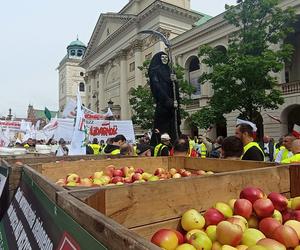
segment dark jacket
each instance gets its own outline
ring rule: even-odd
[[[114,150],[119,149],[120,149],[120,147],[116,145],[109,144],[105,147],[104,152],[106,154],[111,154]]]
[[[274,161],[274,144],[271,142],[268,143],[269,153],[268,155],[266,152],[264,146],[264,142],[259,142],[259,145],[263,152],[264,150],[265,154],[265,155],[267,158],[268,156],[271,162]]]

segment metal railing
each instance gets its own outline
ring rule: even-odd
[[[284,83],[281,85],[282,91],[282,93],[285,95],[289,94],[300,93],[300,81],[296,81],[288,83]]]

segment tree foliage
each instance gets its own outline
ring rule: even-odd
[[[143,129],[151,129],[153,124],[155,108],[155,102],[150,89],[150,85],[148,75],[148,68],[151,61],[145,61],[142,66],[138,67],[141,71],[142,70],[147,80],[147,84],[143,86],[140,85],[136,88],[132,88],[130,92],[130,97],[129,101],[133,111],[132,120],[134,124],[139,126]],[[180,110],[181,118],[185,119],[189,117],[189,113],[185,111],[183,107],[191,103],[191,94],[194,94],[195,89],[189,82],[184,79],[184,69],[179,65],[175,65],[174,69],[179,85],[179,91],[181,99],[180,101],[181,105]]]
[[[240,117],[254,121],[257,113],[267,109],[277,109],[279,105],[283,104],[283,100],[280,89],[276,86],[278,81],[275,74],[281,71],[285,62],[290,60],[293,50],[292,46],[283,42],[289,33],[293,31],[293,23],[295,19],[294,11],[290,8],[282,10],[278,6],[279,0],[239,0],[238,6],[226,6],[227,11],[224,17],[227,22],[235,27],[235,32],[230,35],[227,51],[223,51],[217,48],[213,48],[206,45],[199,48],[199,56],[204,64],[213,69],[211,72],[203,73],[199,79],[200,83],[211,82],[214,93],[209,103],[209,106],[199,111],[193,117],[198,120],[193,122],[202,128],[206,128],[208,123],[216,123],[223,115],[236,110],[240,112]]]

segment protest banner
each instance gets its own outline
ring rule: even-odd
[[[59,249],[77,250],[104,249],[108,249],[100,243],[59,207],[49,199],[46,195],[27,174],[23,173],[20,185],[6,213],[0,223],[0,250],[17,249],[42,249],[46,250]]]

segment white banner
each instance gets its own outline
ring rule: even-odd
[[[89,137],[91,141],[94,138],[98,138],[99,141],[102,140],[106,141],[109,138],[115,137],[116,135],[121,134],[125,136],[127,140],[127,142],[131,144],[135,142],[135,136],[133,126],[133,124],[131,120],[126,120],[122,121],[116,120],[86,120],[86,124],[89,129]]]
[[[10,121],[0,120],[0,127],[2,127],[4,129],[18,130],[17,131],[21,130],[25,131],[24,127],[31,126],[31,122],[21,121],[23,122],[19,121]]]

